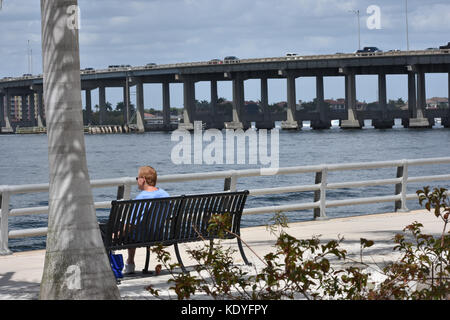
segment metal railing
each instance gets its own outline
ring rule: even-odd
[[[237,180],[248,177],[310,173],[315,173],[315,183],[310,185],[297,185],[255,189],[249,189],[249,196],[298,192],[314,191],[314,197],[313,202],[289,204],[249,208],[244,209],[243,215],[305,210],[314,209],[314,219],[328,219],[326,212],[327,208],[385,202],[395,202],[395,211],[408,211],[406,204],[407,200],[417,199],[417,193],[407,194],[407,183],[412,183],[436,181],[450,181],[450,174],[412,177],[408,175],[408,168],[414,166],[450,164],[450,157],[438,158],[371,162],[287,167],[275,169],[251,169],[165,175],[158,177],[158,183],[173,183],[220,179],[224,179],[224,190],[237,191]],[[48,213],[48,206],[21,208],[10,208],[10,197],[15,194],[48,192],[50,184],[35,184],[33,185],[8,185],[0,186],[0,254],[9,254],[8,239],[47,235],[47,228],[35,228],[9,231],[7,217]],[[376,169],[381,168],[397,168],[396,178],[328,183],[328,173],[337,171]],[[391,195],[333,200],[327,200],[327,190],[350,188],[356,188],[381,185],[395,185],[395,194]],[[91,188],[117,187],[117,199],[130,199],[131,187],[135,185],[136,181],[134,177],[125,177],[115,179],[91,180]],[[110,208],[112,201],[94,202],[96,208]]]

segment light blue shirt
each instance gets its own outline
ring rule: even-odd
[[[159,190],[153,191],[142,191],[136,196],[135,200],[146,199],[158,198],[169,197],[169,194],[164,190],[160,188],[157,189]]]
[[[142,191],[136,196],[135,200],[146,199],[160,198],[169,197],[169,195],[166,191],[161,188],[158,188],[158,190],[152,191]],[[141,216],[139,220],[137,216],[136,215],[134,222],[136,224],[140,223],[142,220],[143,216]],[[137,210],[141,210],[140,206],[139,204]],[[133,207],[133,213],[134,211],[135,207],[134,209]]]

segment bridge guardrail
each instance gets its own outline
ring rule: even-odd
[[[284,175],[304,173],[315,173],[315,183],[310,185],[300,185],[253,189],[249,190],[251,196],[297,192],[314,191],[314,198],[312,202],[292,204],[280,204],[272,206],[249,208],[244,209],[243,215],[269,213],[314,209],[313,219],[327,219],[326,208],[384,202],[394,202],[396,211],[408,211],[406,201],[418,198],[416,194],[407,194],[407,187],[408,183],[431,181],[450,181],[450,174],[412,177],[408,175],[408,167],[415,166],[445,164],[450,164],[450,157],[438,158],[403,160],[338,164],[329,164],[278,168],[278,170],[270,169],[250,169],[167,175],[158,177],[158,184],[167,183],[193,181],[212,179],[224,179],[225,190],[237,191],[237,180],[247,177],[274,175]],[[12,253],[8,247],[8,239],[46,235],[48,228],[35,228],[9,231],[8,222],[8,217],[25,215],[44,214],[48,213],[48,206],[25,208],[10,208],[10,199],[13,194],[48,192],[49,188],[48,184],[20,185],[8,185],[0,186],[0,255]],[[328,173],[335,171],[358,170],[385,168],[397,168],[396,178],[328,183]],[[333,200],[327,200],[327,190],[350,188],[356,188],[380,185],[395,185],[395,194],[391,195]],[[117,199],[130,199],[131,187],[136,184],[135,177],[124,177],[113,179],[91,180],[91,188],[117,187]],[[110,208],[110,201],[94,202],[95,208]]]
[[[335,59],[350,58],[364,58],[398,56],[425,55],[435,55],[450,54],[450,49],[440,49],[436,50],[421,50],[399,51],[382,52],[360,53],[343,53],[331,54],[295,56],[286,56],[262,58],[240,59],[238,63],[242,64],[247,63],[274,62],[298,60],[298,61],[305,60]],[[145,66],[136,66],[132,67],[123,67],[99,69],[86,71],[81,69],[81,74],[92,74],[116,72],[131,71],[150,70]],[[209,61],[200,61],[198,62],[174,63],[156,65],[150,69],[164,69],[199,66],[209,66]],[[43,75],[32,75],[34,76],[11,77],[7,77],[0,79],[0,83],[24,80],[30,80],[41,79]]]

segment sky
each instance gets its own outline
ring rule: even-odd
[[[353,52],[358,49],[358,20],[356,10],[360,12],[360,29],[361,46],[375,46],[384,51],[395,49],[407,50],[405,0],[192,0],[79,0],[80,16],[80,54],[81,68],[90,67],[102,69],[112,64],[127,64],[137,66],[152,62],[159,64],[201,61],[232,55],[243,58],[283,57],[288,51],[302,55],[344,53]],[[0,77],[21,75],[30,71],[34,74],[42,73],[40,5],[39,0],[3,0],[0,16]],[[409,49],[416,50],[440,46],[450,41],[450,0],[407,0]],[[357,97],[359,101],[377,101],[377,76],[357,76]],[[427,97],[448,96],[448,74],[427,74]],[[387,75],[387,99],[407,98],[407,77],[402,75]],[[325,99],[335,99],[344,97],[344,77],[324,77]],[[296,80],[297,100],[310,101],[315,97],[315,79],[311,77],[301,77]],[[162,89],[160,84],[145,84],[144,107],[160,109],[162,104]],[[270,103],[286,101],[286,80],[272,79],[268,81]],[[260,100],[260,80],[246,80],[245,85],[245,100]],[[182,107],[182,84],[171,84],[171,107]],[[197,82],[196,87],[196,100],[210,100],[209,82]],[[218,86],[218,96],[232,100],[231,81],[219,81]],[[123,90],[119,88],[108,88],[107,98],[113,105],[122,100]],[[98,100],[98,93],[96,89],[92,93],[93,104]],[[379,15],[371,9],[374,5],[379,9]],[[131,98],[134,103],[135,96],[133,87]]]

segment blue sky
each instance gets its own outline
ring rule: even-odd
[[[302,54],[326,54],[338,52],[354,52],[358,47],[357,17],[351,10],[360,10],[361,36],[361,46],[376,46],[383,50],[406,49],[405,0],[278,0],[274,1],[234,0],[134,0],[130,1],[110,0],[79,0],[81,14],[80,53],[82,67],[104,68],[111,64],[129,64],[135,66],[153,62],[160,64],[208,60],[233,55],[243,58],[270,57],[283,56],[287,51]],[[40,39],[40,5],[38,0],[4,0],[0,18],[0,77],[20,75],[29,71],[27,50],[28,40],[33,53],[32,73],[37,74],[42,72]],[[437,47],[450,41],[450,2],[446,0],[408,0],[409,41],[411,50]],[[377,101],[377,76],[357,76],[357,96],[360,101]],[[428,74],[427,79],[427,96],[448,96],[447,74]],[[407,98],[406,76],[387,76],[388,99]],[[315,96],[315,78],[305,77],[296,79],[297,99],[312,100]],[[325,77],[325,99],[344,97],[344,78]],[[161,85],[148,83],[145,87],[145,106],[159,108],[162,102]],[[282,80],[269,80],[269,103],[286,100],[286,83]],[[260,98],[259,80],[247,80],[245,84],[245,100],[256,100]],[[371,4],[380,7],[380,29],[368,29],[367,19],[372,15],[366,12]],[[182,107],[182,85],[171,85],[171,106]],[[209,82],[198,82],[196,86],[196,99],[209,100]],[[219,96],[232,99],[231,82],[218,82]],[[107,89],[107,100],[115,104],[122,99],[122,89]],[[98,99],[96,89],[92,96],[94,104]]]

